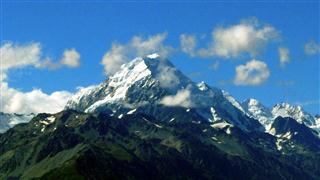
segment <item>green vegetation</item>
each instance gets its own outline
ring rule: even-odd
[[[68,110],[55,115],[56,119],[53,123],[45,125],[40,123],[49,115],[41,114],[34,118],[30,123],[19,125],[0,135],[0,179],[16,178],[21,179],[148,179],[264,179],[320,179],[320,154],[319,149],[309,148],[298,141],[294,139],[283,144],[283,152],[277,150],[275,138],[267,134],[255,132],[245,132],[233,126],[228,133],[223,129],[212,128],[209,123],[198,123],[179,119],[179,113],[175,122],[163,121],[141,114],[124,115],[121,119],[104,114],[86,114]]]

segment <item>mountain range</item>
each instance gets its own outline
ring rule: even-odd
[[[80,89],[68,102],[63,111],[55,114],[42,113],[35,115],[0,114],[0,178],[5,179],[17,178],[22,179],[164,179],[320,179],[320,118],[311,115],[298,106],[293,106],[287,103],[279,103],[269,109],[257,100],[249,99],[240,103],[227,92],[218,88],[212,87],[203,82],[194,83],[167,60],[155,54],[144,57],[139,57],[121,66],[120,70],[100,84]]]

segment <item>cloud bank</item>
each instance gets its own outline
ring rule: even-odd
[[[1,108],[1,112],[12,113],[23,113],[27,114],[32,113],[55,113],[61,111],[64,107],[68,100],[72,94],[66,91],[57,91],[50,94],[43,93],[41,89],[35,89],[29,92],[22,92],[16,89],[8,87],[8,84],[4,82],[1,82],[1,97],[0,102],[2,106]]]

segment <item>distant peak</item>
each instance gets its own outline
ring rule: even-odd
[[[290,117],[296,120],[300,123],[303,123],[307,125],[314,125],[315,123],[315,119],[309,113],[305,112],[301,106],[290,105],[290,104],[286,102],[281,102],[283,103],[276,104],[272,109],[272,113],[274,117],[280,116],[283,117]]]
[[[293,105],[286,102],[281,102],[283,103],[279,103],[274,106],[273,109],[285,109],[287,111],[303,112],[304,111],[302,107],[298,105]]]

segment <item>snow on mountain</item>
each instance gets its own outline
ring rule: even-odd
[[[297,106],[291,105],[287,103],[279,103],[281,104],[277,104],[272,108],[272,112],[273,118],[275,118],[279,116],[284,117],[289,117],[296,120],[298,123],[303,124],[317,132],[319,137],[320,137],[320,123],[319,118],[314,117],[310,114],[303,110],[304,109],[300,106]]]
[[[122,64],[120,71],[116,72],[114,75],[109,77],[106,82],[100,84],[100,85],[89,88],[84,93],[80,90],[66,105],[66,109],[74,109],[82,111],[91,112],[107,104],[121,104],[125,103],[129,106],[135,103],[133,101],[139,103],[143,103],[142,101],[146,100],[150,101],[151,100],[155,101],[160,96],[156,94],[160,94],[164,93],[159,87],[168,90],[172,93],[176,93],[180,89],[186,88],[191,81],[174,68],[172,64],[166,60],[162,59],[161,60],[157,54],[153,54],[143,58],[139,57],[126,64]],[[130,93],[135,95],[139,94],[140,96],[131,97]],[[135,92],[139,90],[141,92]]]
[[[246,113],[238,101],[227,92],[223,90],[222,89],[223,96],[234,106],[238,109],[245,114]]]
[[[250,116],[256,119],[264,126],[266,130],[268,130],[273,121],[272,115],[271,111],[257,100],[255,99],[250,98],[241,103],[241,105]]]
[[[196,85],[198,86],[199,90],[204,91],[208,90],[208,85],[203,81],[202,81]]]
[[[278,150],[281,150],[283,145],[288,144],[288,142],[290,146],[291,139],[302,144],[304,144],[308,146],[313,146],[313,148],[319,148],[320,146],[319,142],[319,138],[316,132],[315,132],[304,124],[300,123],[296,120],[290,117],[287,117],[277,116],[271,126],[269,133],[273,135],[277,138],[276,146],[278,147]]]
[[[189,92],[185,98],[191,102],[190,107],[179,107],[192,109],[202,118],[212,122],[218,119],[222,119],[227,122],[236,125],[241,128],[249,130],[261,127],[259,123],[253,119],[249,118],[238,102],[230,95],[226,92],[216,88],[211,87],[202,82],[198,84],[194,83],[187,77],[173,66],[168,60],[162,58],[156,54],[143,57],[139,57],[126,64],[122,65],[120,70],[110,77],[104,82],[97,86],[81,89],[67,104],[65,108],[88,112],[111,110],[117,113],[126,113],[130,109],[135,109],[140,107],[146,111],[154,108],[153,112],[159,107],[164,105],[160,103],[163,98],[170,96],[165,100],[177,100],[181,101],[178,92],[185,91]],[[177,103],[173,103],[174,106],[180,106]]]
[[[252,117],[256,119],[265,127],[266,131],[266,132],[273,133],[270,130],[271,125],[277,117],[289,117],[295,120],[300,124],[304,124],[310,128],[315,130],[320,133],[320,120],[319,120],[303,110],[302,106],[297,106],[291,105],[287,103],[283,103],[277,104],[271,109],[268,108],[255,99],[249,99],[241,103],[244,110]]]
[[[293,106],[286,103],[277,104],[271,110],[255,99],[249,99],[241,103],[241,104],[227,92],[219,89],[208,86],[206,83],[202,82],[196,84],[178,70],[166,59],[161,58],[158,54],[153,54],[145,57],[139,57],[126,64],[122,65],[120,70],[110,77],[104,82],[98,85],[80,89],[78,93],[70,99],[65,108],[70,109],[87,112],[104,111],[108,111],[117,116],[128,113],[133,109],[140,112],[149,113],[170,120],[173,118],[174,111],[169,113],[160,112],[159,107],[164,106],[171,106],[169,107],[179,106],[179,102],[190,102],[187,107],[181,104],[180,108],[186,108],[188,113],[195,113],[205,120],[213,123],[221,121],[232,124],[246,130],[259,129],[264,128],[268,133],[275,118],[279,116],[284,117],[290,117],[296,120],[297,122],[302,123],[315,130],[320,132],[320,122],[306,112],[299,106]],[[189,93],[181,95],[181,91]],[[165,99],[167,103],[161,103]]]
[[[297,122],[302,123],[308,126],[312,126],[316,124],[315,119],[313,116],[303,110],[301,106],[294,106],[287,103],[279,103],[281,104],[277,104],[272,108],[272,112],[273,118],[275,118],[279,116],[284,117],[290,117],[296,120]]]
[[[320,138],[320,116],[318,115],[316,115],[315,118],[315,124],[310,126],[310,128],[311,128],[317,131],[319,134],[318,134]]]
[[[150,71],[145,63],[142,58],[138,58],[133,61],[132,61],[128,64],[126,64],[121,67],[121,71],[119,71],[111,77],[110,77],[109,81],[108,86],[114,88],[113,92],[109,94],[104,98],[100,100],[97,101],[86,109],[86,112],[92,112],[97,108],[107,103],[111,103],[117,101],[123,100],[126,98],[126,94],[129,88],[136,82],[150,75],[152,71]]]
[[[6,131],[12,127],[20,123],[25,123],[30,121],[35,115],[36,114],[13,114],[0,112],[0,133],[2,133]]]
[[[87,106],[88,106],[89,103],[91,103],[90,99],[97,96],[97,94],[103,87],[103,83],[99,84],[101,85],[94,85],[87,87],[83,88],[81,87],[75,95],[70,98],[66,105],[66,107],[70,108],[71,109],[83,108]]]

